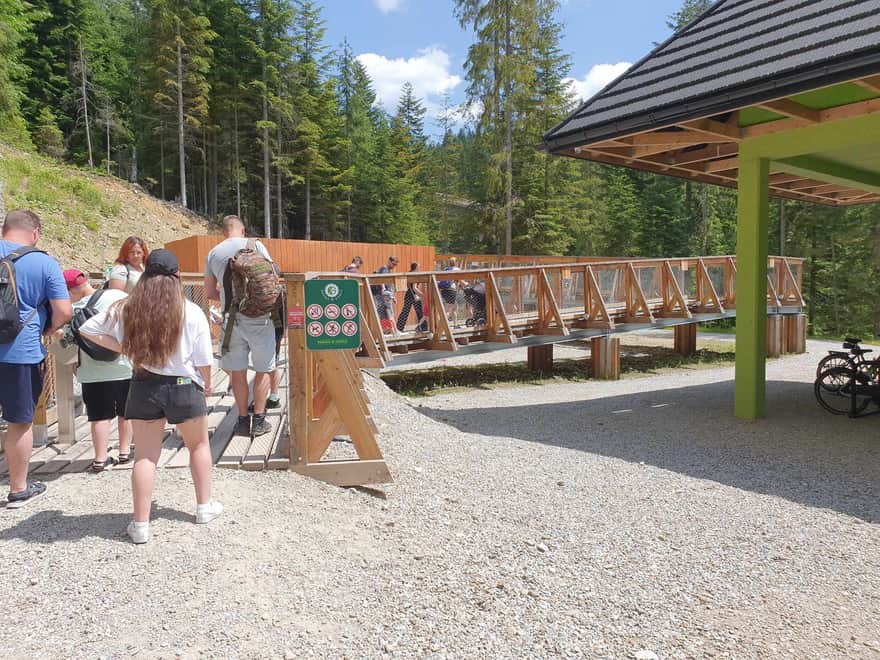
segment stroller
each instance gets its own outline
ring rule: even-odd
[[[465,322],[466,326],[473,327],[486,324],[486,294],[485,283],[481,281],[477,281],[471,286],[464,289],[465,302],[471,310],[471,316]]]

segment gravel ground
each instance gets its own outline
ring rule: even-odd
[[[208,526],[193,526],[191,487],[185,470],[163,470],[157,488],[152,540],[145,546],[131,546],[122,535],[129,511],[128,472],[62,475],[42,499],[19,511],[0,510],[0,548],[4,569],[0,587],[0,645],[5,657],[350,657],[572,657],[613,658],[736,657],[878,657],[880,653],[880,492],[880,417],[851,420],[826,414],[813,402],[810,380],[821,346],[810,344],[812,354],[772,361],[768,366],[770,417],[750,424],[731,417],[733,368],[683,369],[619,381],[508,387],[452,393],[408,402],[367,378],[382,444],[397,481],[379,491],[337,489],[288,473],[215,472],[215,493],[228,507],[222,518]]]

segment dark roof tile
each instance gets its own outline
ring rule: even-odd
[[[585,141],[589,141],[590,133],[601,139],[655,126],[662,117],[675,117],[680,121],[705,115],[707,107],[722,111],[736,108],[738,100],[758,94],[765,100],[777,97],[779,88],[791,93],[812,89],[845,79],[848,69],[858,70],[861,76],[866,65],[873,72],[880,72],[880,0],[722,0],[580,107],[564,121],[545,135],[551,149],[572,146],[559,139],[573,133],[583,134]],[[792,92],[791,85],[801,86]]]

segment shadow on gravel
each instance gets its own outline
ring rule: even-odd
[[[50,543],[64,541],[74,541],[90,538],[99,538],[131,544],[124,531],[131,518],[131,513],[102,513],[75,515],[70,515],[58,510],[37,511],[8,528],[0,530],[0,541],[16,539],[31,543]],[[160,518],[180,521],[193,522],[193,515],[178,510],[154,505],[151,514],[151,521]]]
[[[732,415],[733,381],[567,402],[521,406],[451,410],[419,406],[417,411],[467,433],[511,438],[563,447],[653,466],[742,489],[783,498],[812,507],[830,509],[874,523],[880,521],[880,415],[857,419],[831,415],[820,408],[813,397],[812,383],[773,381],[767,383],[767,419],[750,422],[737,419]]]

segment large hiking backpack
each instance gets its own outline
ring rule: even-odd
[[[279,278],[271,261],[257,251],[255,239],[249,239],[247,246],[229,260],[224,276],[224,293],[226,301],[226,312],[240,313],[248,317],[258,317],[271,314],[275,308],[281,291]]]
[[[0,344],[7,344],[12,343],[37,312],[37,308],[33,309],[23,322],[20,318],[20,302],[17,287],[15,267],[15,262],[22,257],[32,252],[44,252],[31,246],[22,246],[0,260]]]
[[[98,301],[105,290],[101,289],[94,293],[83,307],[75,309],[70,323],[71,333],[81,351],[96,361],[107,362],[115,361],[120,354],[97,344],[83,337],[79,331],[81,326],[88,320],[100,312],[97,308]]]

